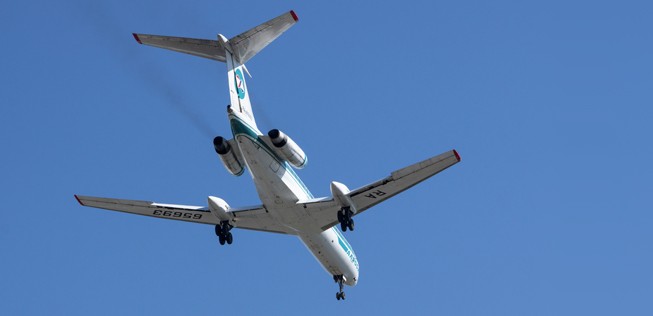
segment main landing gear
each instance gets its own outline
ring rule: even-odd
[[[229,221],[222,221],[221,223],[215,226],[215,232],[219,239],[220,244],[224,246],[225,242],[228,244],[232,244],[233,240],[233,237],[231,232],[229,231],[234,227],[229,224]]]
[[[351,231],[355,230],[354,229],[354,221],[352,217],[354,213],[353,212],[350,207],[343,207],[337,214],[338,221],[340,222],[342,232],[346,232],[348,228]]]
[[[335,282],[337,282],[339,286],[339,292],[336,293],[336,296],[337,300],[345,300],[345,292],[343,291],[344,277],[343,275],[334,275],[333,277]]]

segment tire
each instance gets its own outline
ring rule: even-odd
[[[344,232],[348,231],[347,230],[347,226],[345,222],[341,222],[341,230]]]
[[[347,225],[350,231],[354,231],[354,221],[355,220],[351,219],[348,224],[349,225]]]
[[[224,236],[220,235],[219,238],[219,242],[222,246],[223,245],[225,244],[225,240]]]
[[[341,211],[339,211],[338,210],[337,215],[338,222],[342,223],[343,221],[343,215]]]
[[[342,300],[345,300],[345,292],[341,292],[341,296],[340,294]]]
[[[232,233],[228,232],[230,233],[227,233],[226,240],[227,244],[230,244],[228,245],[232,244],[233,240],[233,236]]]

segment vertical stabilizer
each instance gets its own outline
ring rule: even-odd
[[[256,126],[245,78],[246,69],[244,64],[298,21],[298,16],[292,11],[290,11],[255,27],[228,40],[226,37],[220,34],[218,36],[218,46],[224,49],[228,73],[231,106],[233,110],[254,127]]]
[[[230,99],[233,110],[237,111],[245,117],[254,128],[256,125],[250,101],[249,92],[247,88],[245,77],[245,66],[235,61],[235,59],[228,55],[227,64],[229,83]]]
[[[228,76],[228,84],[229,88],[231,109],[240,117],[256,128],[256,125],[250,101],[248,88],[247,87],[245,77],[245,66],[238,61],[229,42],[223,35],[219,34],[218,37],[218,43],[225,49],[225,53]]]

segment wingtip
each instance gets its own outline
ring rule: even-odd
[[[84,205],[76,194],[74,196],[76,200],[77,200],[80,205],[84,206]]]
[[[454,149],[453,152],[458,162],[462,161],[461,160],[461,158],[457,151]]]
[[[133,36],[136,41],[140,44],[142,44],[142,43],[137,34],[136,33],[132,33]]]
[[[296,13],[295,14],[294,10],[291,10],[290,13],[295,21],[298,21],[298,17]]]

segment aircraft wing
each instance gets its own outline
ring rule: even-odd
[[[406,190],[440,172],[461,161],[459,154],[454,150],[452,150],[393,172],[389,176],[351,191],[347,194],[357,211],[356,215],[360,214],[366,210]],[[300,202],[311,214],[315,219],[317,224],[324,230],[338,224],[337,216],[340,206],[332,199],[323,199],[325,198],[312,201]]]
[[[74,195],[78,202],[83,206],[123,212],[167,219],[214,225],[219,224],[221,220],[209,211],[208,207],[168,204],[159,203],[148,201],[128,200]],[[261,231],[288,234],[295,234],[293,230],[278,224],[269,215],[269,214],[263,206],[256,206],[252,207],[230,209],[228,213],[234,223],[234,227],[238,228]]]

